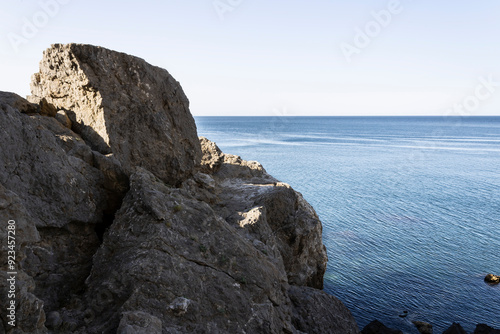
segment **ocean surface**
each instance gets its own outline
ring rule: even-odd
[[[470,333],[478,322],[500,329],[500,285],[490,287],[482,280],[487,273],[500,274],[500,117],[196,117],[199,135],[214,140],[224,152],[239,155],[245,160],[258,160],[270,174],[300,191],[316,210],[323,224],[323,241],[327,248],[329,260],[325,280],[325,290],[341,299],[354,315],[361,329],[375,318],[390,327],[401,329],[406,333],[418,333],[410,321],[425,321],[434,325],[435,333],[440,333],[454,322],[458,322]],[[408,310],[406,318],[398,316]]]

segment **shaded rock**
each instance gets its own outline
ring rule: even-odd
[[[46,327],[51,330],[56,330],[60,328],[62,324],[62,319],[58,311],[51,311],[47,316],[45,324]]]
[[[71,129],[72,125],[72,123],[71,121],[64,110],[58,110],[55,116],[56,120],[60,122],[63,126],[69,129]]]
[[[293,320],[296,328],[301,331],[309,334],[336,333],[350,334],[351,333],[359,333],[359,330],[353,317],[347,308],[338,300],[332,296],[322,291],[308,287],[291,286],[289,290],[290,297],[294,306],[294,311]]]
[[[363,334],[403,334],[403,332],[399,330],[392,329],[385,326],[384,324],[377,320],[374,320],[364,327],[362,331],[360,332]]]
[[[45,116],[56,117],[57,115],[57,109],[52,104],[48,102],[46,98],[42,97],[34,96],[28,96],[27,100],[32,103],[36,105],[37,105],[37,112],[41,115]]]
[[[7,308],[11,299],[7,298],[10,288],[10,283],[6,280],[12,278],[6,271],[16,271],[16,295],[15,299],[16,305],[16,328],[19,333],[45,333],[46,329],[44,325],[45,319],[45,313],[43,309],[43,301],[34,294],[35,290],[35,283],[32,277],[27,274],[20,264],[26,258],[26,248],[28,244],[35,243],[40,240],[40,236],[36,228],[32,222],[32,217],[28,212],[19,196],[13,192],[7,189],[0,182],[0,219],[3,223],[0,233],[0,237],[3,241],[8,239],[7,225],[9,220],[15,220],[16,259],[15,270],[4,270],[4,264],[0,273],[0,294],[3,296],[0,299],[0,306],[2,310],[0,313],[1,321],[0,332],[6,332],[12,328],[8,323],[11,319],[7,318]],[[2,246],[0,249],[0,256],[7,261],[8,248]]]
[[[161,320],[155,317],[144,312],[137,311],[139,312],[127,312],[123,313],[117,332],[117,334],[162,334],[162,324]]]
[[[492,284],[496,284],[500,283],[500,276],[498,276],[491,274],[487,274],[484,279],[485,281],[486,282]]]
[[[102,172],[92,166],[92,152],[75,134],[51,117],[23,113],[15,106],[31,104],[19,100],[15,103],[8,99],[0,101],[0,118],[2,149],[0,153],[0,183],[6,192],[19,203],[20,209],[8,218],[17,220],[26,216],[26,230],[21,235],[28,237],[28,241],[23,244],[18,261],[19,270],[27,275],[22,281],[26,283],[26,296],[30,309],[23,313],[35,317],[31,322],[42,322],[31,327],[42,328],[45,317],[43,308],[48,312],[55,310],[68,301],[71,295],[81,290],[85,279],[90,271],[93,256],[99,244],[94,227],[102,222],[107,200]]]
[[[35,104],[29,102],[25,99],[15,93],[7,92],[0,91],[0,106],[4,111],[8,106],[22,113],[33,114],[38,112],[38,106]]]
[[[423,334],[432,334],[433,332],[433,328],[431,324],[425,322],[419,321],[412,321],[412,322],[420,333]]]
[[[453,323],[447,330],[442,333],[444,334],[467,334],[465,331],[459,323]]]
[[[112,153],[129,175],[135,166],[145,167],[169,185],[178,184],[190,176],[201,159],[201,152],[194,121],[189,111],[189,102],[178,82],[165,70],[148,64],[142,59],[96,46],[75,44],[62,45],[56,44],[45,51],[40,66],[40,72],[34,75],[31,84],[33,99],[44,99],[57,108],[66,110],[73,124],[73,128],[94,149],[105,155]]]
[[[2,105],[0,112],[0,123],[3,130],[0,134],[2,145],[0,152],[0,183],[20,196],[23,203],[31,214],[37,227],[61,227],[71,222],[96,223],[100,220],[100,211],[104,207],[106,198],[100,187],[102,176],[100,172],[81,159],[67,155],[62,143],[67,138],[60,140],[51,128],[57,128],[64,132],[66,137],[71,137],[71,133],[53,118],[41,116],[28,116],[9,106]]]
[[[495,329],[485,324],[478,324],[476,327],[474,332],[472,333],[475,334],[500,334],[500,329]]]

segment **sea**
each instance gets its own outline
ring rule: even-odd
[[[389,327],[400,329],[405,333],[418,333],[411,321],[423,321],[434,325],[434,333],[441,333],[454,322],[460,323],[471,334],[479,322],[500,329],[500,285],[492,286],[484,282],[485,275],[491,273],[500,275],[500,117],[195,117],[199,135],[216,142],[223,151],[262,163],[267,172],[300,192],[315,209],[323,224],[323,241],[327,248],[329,261],[324,280],[324,290],[340,299],[351,311],[361,329],[375,318]]]

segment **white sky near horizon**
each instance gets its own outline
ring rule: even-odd
[[[0,15],[0,90],[15,92],[23,96],[29,95],[30,76],[36,72],[44,49],[55,43],[88,43],[139,56],[152,64],[165,68],[180,82],[190,100],[192,113],[196,116],[209,115],[276,115],[280,116],[309,115],[500,115],[500,1],[443,0],[438,2],[427,0],[353,1],[341,0],[276,0],[271,2],[262,0],[146,0],[142,1],[13,0],[2,3]],[[382,24],[377,23],[373,14],[397,8]],[[341,48],[348,44],[357,49],[348,62]],[[367,29],[370,34],[364,44],[355,43],[356,36]],[[215,7],[227,9],[223,13]]]

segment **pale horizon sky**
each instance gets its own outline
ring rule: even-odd
[[[180,82],[189,99],[193,115],[266,115],[270,116],[357,115],[496,115],[500,115],[500,0],[487,0],[479,2],[465,1],[360,0],[355,2],[328,0],[299,1],[295,0],[266,2],[262,0],[149,0],[141,1],[13,0],[3,4],[0,16],[1,37],[0,42],[0,90],[16,92],[22,96],[30,95],[30,76],[36,72],[44,50],[54,43],[88,43],[131,54],[143,58],[151,64],[165,68]]]

